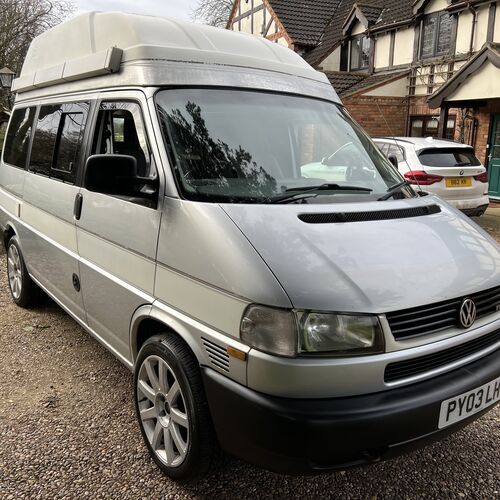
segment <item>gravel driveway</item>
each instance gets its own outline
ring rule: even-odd
[[[253,498],[349,498],[358,499],[463,498],[500,499],[500,407],[467,428],[437,444],[396,460],[360,469],[316,477],[296,478],[272,474],[231,459],[221,470],[195,488],[180,487],[161,475],[146,452],[134,416],[132,396],[132,375],[126,369],[54,304],[50,303],[38,310],[26,311],[13,306],[7,291],[5,256],[2,252],[0,270],[0,499],[37,498],[229,498],[234,499]]]

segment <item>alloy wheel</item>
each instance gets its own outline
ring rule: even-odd
[[[10,287],[13,297],[17,300],[21,296],[22,290],[22,268],[21,259],[18,250],[14,244],[12,244],[9,246],[7,258],[8,260],[7,264],[8,276]]]
[[[150,445],[159,459],[169,467],[177,467],[183,463],[188,451],[190,436],[189,416],[180,384],[175,374],[165,360],[158,356],[152,355],[143,360],[137,380],[137,397],[140,416],[144,430]]]

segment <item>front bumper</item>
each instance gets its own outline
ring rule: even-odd
[[[391,458],[439,439],[461,428],[488,411],[491,407],[453,426],[438,431],[440,407],[443,401],[476,388],[500,376],[500,349],[492,354],[466,366],[427,381],[397,389],[362,396],[328,399],[296,399],[272,397],[248,389],[207,368],[202,369],[205,388],[213,421],[222,448],[230,454],[258,466],[280,473],[299,474],[324,472]]]

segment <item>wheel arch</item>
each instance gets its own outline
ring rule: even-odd
[[[15,228],[12,223],[8,222],[7,223],[3,231],[3,244],[5,249],[7,249],[7,244],[11,237],[18,234]]]
[[[181,339],[188,347],[199,362],[203,359],[203,354],[197,341],[182,322],[173,315],[149,305],[138,308],[131,321],[130,336],[130,349],[132,361],[134,366],[141,347],[148,339],[160,333],[175,336]]]

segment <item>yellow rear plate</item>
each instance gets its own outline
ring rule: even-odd
[[[446,181],[446,188],[467,187],[471,187],[472,185],[472,178],[470,177],[462,178],[464,177],[459,177],[455,178],[447,178]]]

